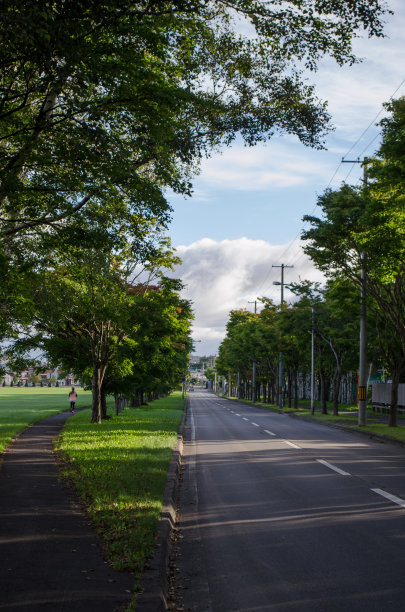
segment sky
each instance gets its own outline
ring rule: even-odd
[[[320,274],[303,253],[299,235],[305,227],[302,219],[305,214],[317,214],[317,197],[329,187],[338,189],[342,183],[359,184],[363,171],[359,163],[342,163],[341,159],[356,160],[373,154],[379,146],[380,128],[376,125],[386,114],[382,103],[405,94],[405,3],[401,0],[389,0],[388,4],[395,14],[386,16],[385,39],[363,37],[354,42],[354,53],[364,61],[353,66],[339,67],[330,60],[323,60],[317,72],[308,74],[308,82],[316,85],[318,98],[327,100],[334,130],[326,138],[323,151],[307,148],[291,135],[273,137],[269,143],[247,148],[239,141],[202,163],[201,172],[193,181],[194,189],[192,197],[168,196],[174,211],[169,234],[183,263],[174,272],[185,284],[183,296],[192,301],[195,317],[192,334],[195,344],[195,353],[202,355],[217,354],[219,345],[225,335],[225,327],[230,310],[241,308],[255,310],[254,301],[263,296],[280,301],[280,287],[272,284],[280,279],[280,264],[294,266],[284,270],[285,283],[303,280],[321,280]],[[293,296],[285,289],[284,299],[289,302]]]

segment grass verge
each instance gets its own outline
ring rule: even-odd
[[[143,408],[130,408],[98,425],[89,423],[89,410],[81,411],[68,420],[62,433],[56,443],[56,448],[64,461],[62,471],[86,506],[90,517],[101,538],[106,560],[117,570],[134,572],[137,583],[146,561],[153,551],[158,521],[162,508],[163,494],[169,466],[183,414],[185,403],[180,392],[175,392],[168,397],[157,400]]]
[[[70,387],[0,387],[0,454],[5,449],[16,435],[32,424],[42,419],[70,408],[68,396]],[[91,404],[91,392],[78,389],[77,407],[87,406]]]
[[[343,426],[358,431],[393,439],[405,442],[405,425],[399,425],[396,427],[389,427],[387,423],[381,422],[381,415],[373,411],[369,408],[367,411],[367,426],[358,427],[357,405],[340,405],[339,411],[339,415],[336,416],[330,412],[325,415],[320,413],[320,408],[316,407],[314,416],[311,413],[309,400],[300,401],[300,405],[297,409],[286,407],[281,411],[277,405],[272,404],[256,403],[257,406],[268,410],[301,416],[320,422],[335,424]],[[232,400],[252,405],[252,402],[248,400],[238,400],[232,397]],[[332,409],[331,403],[328,404],[328,411]]]

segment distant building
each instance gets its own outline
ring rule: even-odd
[[[37,375],[42,383],[44,385],[48,386],[50,383],[54,385],[57,381],[58,386],[73,386],[81,384],[76,380],[73,374],[63,375],[58,367],[54,369],[48,368],[46,363],[43,363],[44,369]],[[0,365],[6,372],[3,378],[6,386],[10,386],[13,381],[16,380],[15,384],[21,386],[32,385],[32,376],[35,375],[35,371],[34,367],[30,367],[16,375],[16,373],[8,371],[7,370],[7,364],[3,362]],[[0,379],[0,385],[1,383],[1,377]]]

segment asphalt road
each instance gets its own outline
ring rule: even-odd
[[[349,433],[222,399],[208,392],[197,391],[191,394],[185,460],[185,469],[180,501],[180,539],[176,546],[177,605],[185,610],[224,612],[236,611],[325,612],[404,612],[405,605],[405,449],[388,443],[379,443],[359,434]]]

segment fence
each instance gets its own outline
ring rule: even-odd
[[[386,406],[390,404],[391,394],[391,383],[372,383],[372,406]],[[405,408],[405,384],[399,384],[398,391],[398,407]]]

